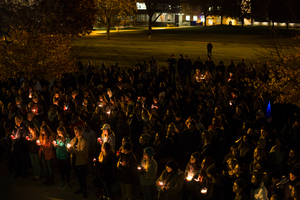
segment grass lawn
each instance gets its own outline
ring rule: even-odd
[[[201,56],[202,61],[206,60],[207,51],[206,46],[209,40],[213,44],[212,59],[217,65],[222,60],[227,67],[232,59],[236,64],[244,57],[247,65],[250,62],[258,63],[259,60],[261,64],[266,61],[260,56],[262,51],[266,51],[269,46],[267,36],[269,32],[267,27],[249,27],[227,26],[211,26],[206,28],[202,27],[154,28],[151,40],[148,39],[147,30],[146,28],[125,29],[118,32],[114,30],[111,33],[111,40],[106,40],[105,30],[95,30],[89,35],[75,40],[74,52],[82,61],[85,66],[89,58],[97,68],[103,60],[108,66],[118,62],[120,67],[126,69],[137,63],[137,60],[144,60],[149,61],[151,56],[154,56],[160,66],[166,66],[166,60],[172,53],[176,54],[176,59],[181,54],[188,55],[193,62],[196,60],[197,56]],[[287,43],[292,43],[290,31],[284,29],[279,32],[284,36],[281,40]]]

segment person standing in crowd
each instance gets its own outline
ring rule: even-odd
[[[101,129],[102,131],[101,137],[100,144],[104,143],[108,143],[112,146],[110,147],[115,150],[115,135],[113,131],[111,130],[111,126],[108,124],[104,124]]]
[[[143,157],[138,168],[139,174],[140,172],[139,178],[142,189],[143,195],[145,200],[154,200],[155,189],[155,185],[157,169],[157,163],[154,159],[153,157],[155,153],[154,149],[150,147],[148,147],[143,150]]]
[[[23,117],[19,115],[18,114],[15,118],[15,125],[12,132],[11,136],[12,142],[12,147],[13,157],[16,169],[16,171],[14,177],[18,177],[23,175],[23,179],[28,177],[27,165],[26,158],[26,147],[25,138],[28,134],[28,130],[27,129],[23,124]]]
[[[167,61],[169,70],[169,75],[170,81],[171,83],[175,83],[176,66],[177,61],[175,57],[175,54],[172,54],[168,59]]]
[[[75,137],[71,140],[70,145],[72,145],[68,148],[68,152],[70,152],[71,153],[72,165],[75,169],[75,173],[78,179],[80,187],[76,192],[75,190],[75,194],[79,194],[82,193],[83,197],[83,198],[87,198],[88,195],[87,192],[86,169],[88,161],[88,154],[89,144],[87,139],[86,139],[82,136],[83,128],[82,126],[75,126],[74,129]]]
[[[120,153],[119,162],[118,160],[117,167],[118,168],[120,175],[120,180],[122,195],[123,200],[131,200],[134,198],[133,195],[133,191],[134,175],[137,169],[137,163],[136,158],[133,152],[132,151],[132,147],[130,143],[125,143],[125,144],[121,146],[123,147],[121,152]]]
[[[206,55],[211,56],[212,54],[213,45],[212,45],[210,41],[207,45],[207,48],[208,54]]]
[[[113,175],[113,171],[114,167],[113,166],[115,163],[115,157],[114,150],[108,142],[104,142],[101,147],[101,151],[98,158],[95,163],[98,169],[98,173],[97,175],[100,181],[103,188],[103,199],[112,200],[112,195],[113,195],[112,191]]]
[[[40,147],[38,146],[36,141],[39,139],[39,134],[36,125],[32,124],[31,123],[28,127],[29,133],[28,139],[27,140],[29,144],[29,150],[31,163],[33,167],[34,171],[34,176],[32,180],[40,180],[41,174],[41,160],[39,156],[39,149]]]
[[[48,186],[54,184],[53,179],[53,160],[55,157],[53,142],[54,140],[54,135],[48,125],[42,125],[40,128],[40,137],[38,142],[37,140],[37,144],[40,145],[40,148],[39,153],[44,167],[45,177],[45,181],[41,184],[45,184]]]
[[[159,192],[158,195],[158,200],[165,200],[169,199],[176,200],[181,200],[182,198],[182,191],[184,180],[184,173],[178,168],[178,164],[173,160],[169,160],[166,164],[166,169],[165,169],[157,180],[156,183],[157,188]]]
[[[268,196],[268,192],[265,186],[264,187],[264,182],[265,174],[262,172],[256,172],[258,173],[254,173],[251,179],[251,183],[253,184],[253,188],[252,188],[250,196],[250,200],[269,200]]]
[[[69,184],[70,182],[70,166],[71,168],[70,162],[70,158],[69,154],[67,150],[67,144],[70,143],[70,139],[66,132],[66,130],[64,127],[60,126],[57,129],[57,136],[55,141],[54,142],[54,146],[56,149],[56,155],[58,162],[60,170],[62,183],[58,186],[58,189],[64,190],[70,188]]]
[[[234,200],[248,200],[248,198],[246,194],[244,192],[246,188],[247,184],[245,180],[241,178],[239,179],[237,179],[234,183],[233,187],[233,191],[236,195]]]

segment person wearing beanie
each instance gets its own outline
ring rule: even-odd
[[[121,150],[119,159],[117,165],[117,167],[119,171],[122,196],[123,199],[133,199],[133,193],[132,189],[134,181],[134,172],[136,171],[137,167],[136,162],[136,158],[133,152],[132,151],[132,146],[130,143],[126,142]]]
[[[191,199],[196,199],[197,193],[197,185],[198,185],[195,180],[196,179],[198,179],[200,172],[201,169],[200,152],[196,151],[198,152],[195,152],[191,155],[190,160],[186,167],[185,172],[185,180],[183,188],[183,199],[189,199],[191,195]]]
[[[150,147],[148,147],[143,149],[143,157],[138,168],[139,174],[139,178],[143,194],[145,200],[154,200],[155,184],[156,177],[157,171],[157,163],[154,159],[153,157],[155,153],[154,149]]]
[[[156,183],[157,188],[159,192],[158,196],[158,200],[165,200],[169,199],[176,200],[181,200],[182,198],[182,189],[185,177],[183,172],[178,168],[178,164],[173,160],[169,160],[166,164],[166,169],[165,169],[157,180]]]
[[[258,173],[254,173],[251,179],[251,182],[254,186],[251,191],[250,200],[269,200],[268,196],[268,192],[265,186],[264,187],[264,182],[265,174],[261,172],[256,172]]]
[[[215,164],[213,164],[208,167],[207,166],[206,173],[208,178],[206,181],[207,194],[202,194],[202,191],[200,195],[202,197],[207,197],[207,199],[212,200],[219,200],[222,193],[222,188],[223,184],[221,178],[217,172],[217,170]]]
[[[234,181],[233,189],[233,192],[236,193],[235,199],[233,200],[248,200],[248,198],[244,191],[245,191],[246,187],[246,185],[247,185],[245,180],[241,178],[240,178]]]

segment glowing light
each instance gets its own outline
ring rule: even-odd
[[[189,175],[186,177],[187,181],[191,181],[193,177],[192,175]]]
[[[71,146],[71,144],[69,142],[67,145],[67,148],[70,148]]]
[[[207,193],[207,188],[205,187],[201,189],[201,193],[203,194]]]

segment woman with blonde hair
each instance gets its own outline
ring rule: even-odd
[[[69,188],[70,176],[70,158],[69,154],[67,150],[67,144],[70,143],[70,139],[67,133],[66,134],[66,130],[63,126],[59,126],[57,129],[57,136],[55,142],[54,140],[54,145],[56,149],[56,154],[58,162],[60,169],[61,176],[62,182],[58,187],[58,189],[60,189],[64,190]]]
[[[103,143],[101,147],[101,151],[99,155],[98,159],[96,159],[95,164],[98,168],[98,173],[97,175],[99,179],[102,184],[103,188],[103,199],[112,199],[112,191],[111,186],[113,182],[113,172],[115,161],[115,156],[114,151],[109,143],[105,142],[106,143]]]
[[[49,127],[50,126],[43,124],[40,128],[40,136],[38,141],[37,139],[37,144],[40,145],[39,154],[42,160],[43,166],[44,166],[45,176],[45,181],[41,184],[45,184],[48,186],[54,184],[53,179],[53,165],[52,167],[53,158],[55,158],[54,147],[53,145],[54,135]]]
[[[30,157],[31,163],[33,167],[34,172],[34,176],[32,180],[38,180],[40,179],[41,169],[41,160],[39,156],[39,147],[36,141],[39,139],[39,133],[37,128],[36,125],[32,124],[31,124],[28,126],[29,134],[26,138],[29,144],[28,146],[29,148]]]

